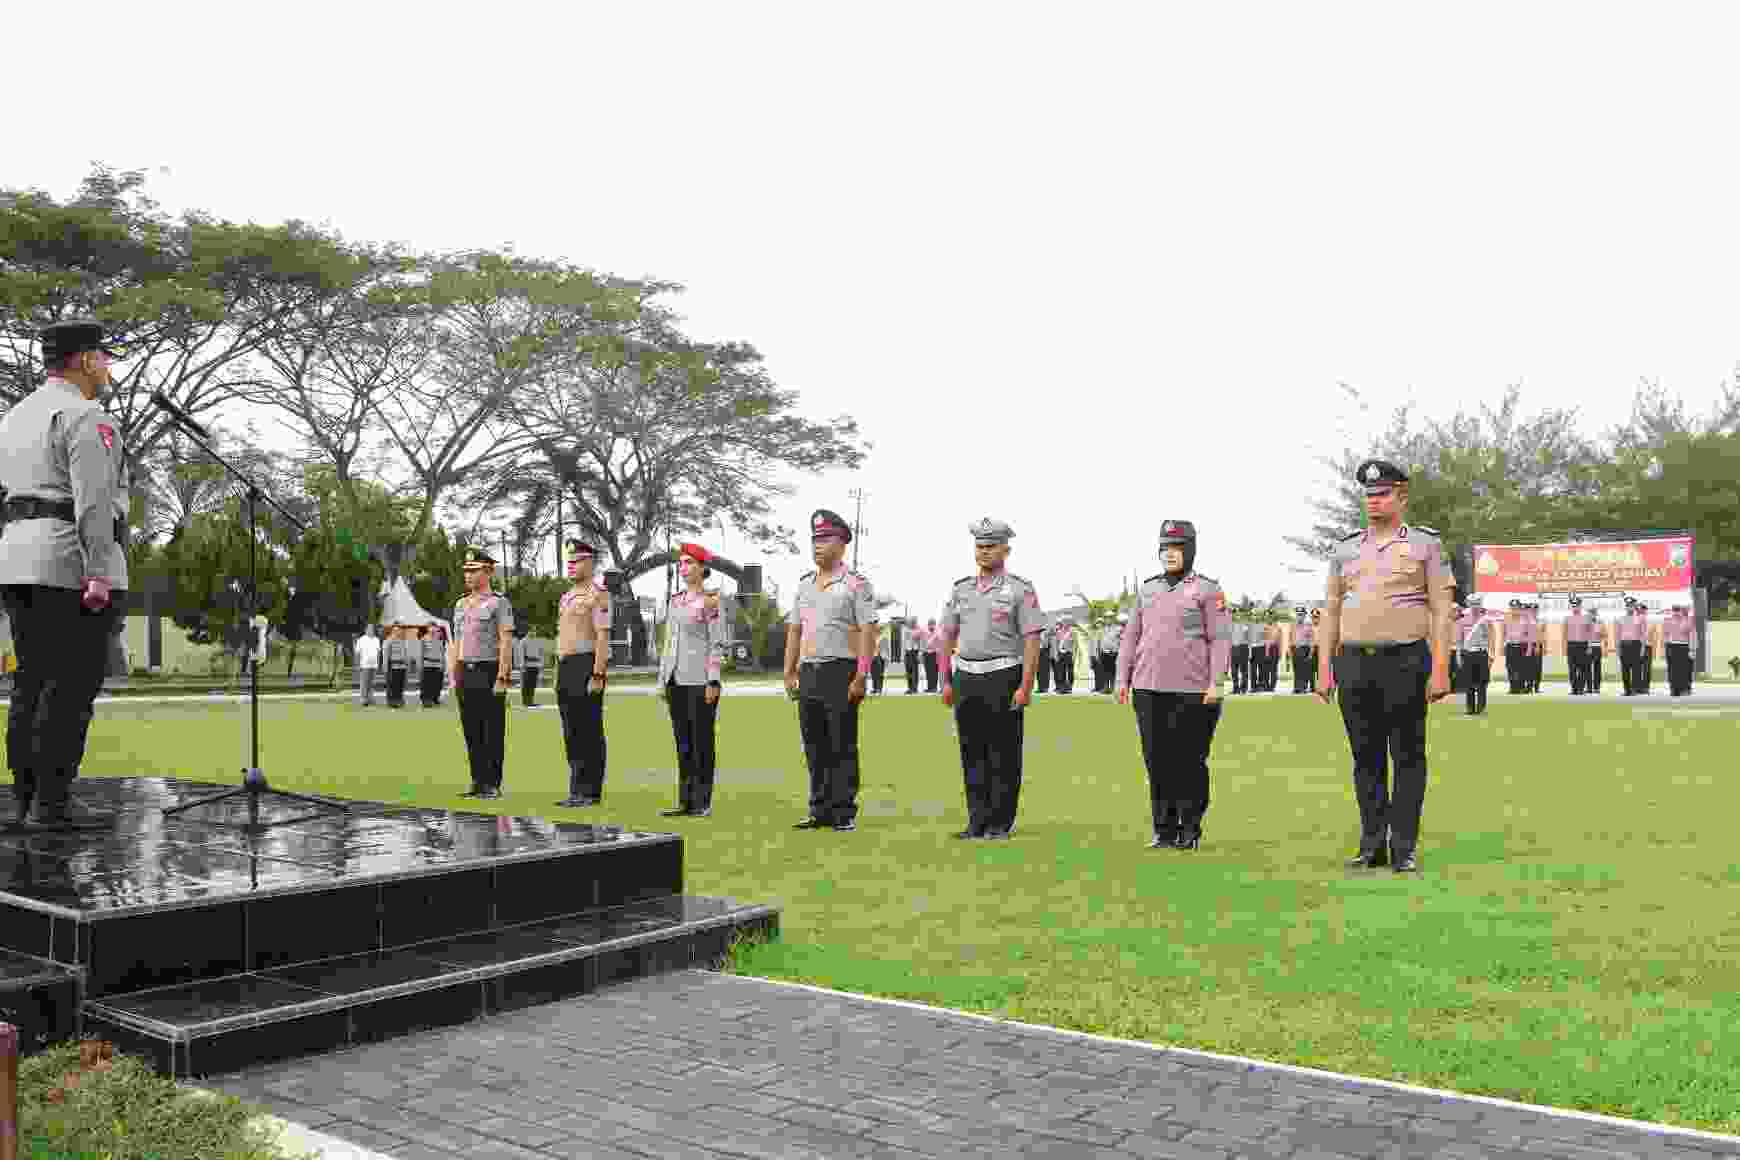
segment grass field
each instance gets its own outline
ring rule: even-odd
[[[942,1004],[1030,1021],[1721,1131],[1740,1129],[1740,860],[1732,832],[1740,797],[1732,776],[1739,707],[1698,715],[1634,712],[1632,703],[1493,700],[1488,717],[1467,719],[1453,702],[1434,708],[1420,877],[1341,868],[1358,832],[1339,714],[1312,699],[1230,700],[1213,752],[1213,799],[1200,852],[1148,851],[1147,795],[1131,712],[1092,696],[1043,700],[1030,712],[1019,832],[1007,843],[961,843],[948,838],[963,820],[958,753],[939,701],[890,695],[865,707],[861,828],[850,834],[791,831],[808,798],[793,705],[779,698],[728,698],[721,711],[718,791],[711,819],[659,819],[674,793],[672,746],[663,704],[648,696],[612,698],[607,713],[611,764],[603,809],[557,810],[567,780],[555,711],[511,712],[504,811],[684,832],[689,890],[782,906],[782,939],[743,956],[744,972]],[[262,767],[280,787],[472,810],[454,710],[364,710],[348,703],[262,704]],[[85,775],[173,775],[233,781],[242,762],[245,718],[235,706],[107,704],[92,723]]]

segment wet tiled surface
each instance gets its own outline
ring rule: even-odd
[[[0,923],[6,903],[49,905],[93,919],[134,908],[194,904],[226,897],[322,888],[362,879],[399,877],[554,856],[669,844],[672,836],[628,831],[605,825],[554,822],[539,818],[422,809],[394,803],[350,802],[342,815],[292,801],[262,799],[257,817],[265,824],[299,819],[254,836],[240,827],[251,818],[246,801],[233,799],[166,816],[165,811],[216,794],[229,786],[170,778],[92,778],[74,783],[77,808],[115,815],[113,830],[47,835],[0,829]]]
[[[1104,1040],[732,976],[682,971],[472,1023],[312,1059],[251,1068],[205,1085],[259,1104],[287,1120],[401,1160],[440,1158],[762,1160],[1002,1160],[1007,1157],[1083,1160],[1701,1160],[1740,1156],[1740,1140],[1592,1118],[1139,1043]]]

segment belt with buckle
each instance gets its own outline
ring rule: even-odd
[[[5,520],[57,519],[70,523],[76,523],[76,508],[71,500],[59,501],[43,499],[38,497],[7,498],[4,505]],[[115,517],[113,525],[115,542],[124,544],[126,524],[124,517]]]
[[[952,667],[961,671],[977,675],[982,675],[1001,671],[1022,664],[1023,658],[1019,656],[1003,656],[976,660],[960,657],[954,659]]]
[[[1342,644],[1342,654],[1356,654],[1368,656],[1379,655],[1393,655],[1424,646],[1424,640],[1406,642],[1353,643]]]

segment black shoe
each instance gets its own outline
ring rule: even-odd
[[[1001,829],[987,829],[983,835],[984,840],[1007,840],[1011,837],[1012,831]]]
[[[846,821],[837,823],[831,827],[838,832],[848,832],[856,829],[855,821]]]
[[[599,799],[581,796],[573,796],[555,803],[558,807],[569,808],[582,808],[599,804]]]
[[[91,831],[112,829],[116,823],[112,815],[93,815],[73,812],[65,809],[42,810],[38,808],[20,828],[27,831],[45,833],[75,831]]]
[[[953,835],[954,838],[965,840],[975,840],[983,838],[985,835],[983,831],[969,827]]]
[[[710,807],[706,807],[701,809],[689,811],[688,816],[700,818],[704,818],[709,817],[711,812]]]
[[[498,800],[503,796],[500,789],[491,787],[481,791],[477,796],[482,800]]]
[[[457,795],[464,798],[479,798],[484,796],[486,792],[483,788],[475,785],[468,790]]]
[[[812,817],[794,825],[792,828],[802,830],[810,830],[824,828],[830,828],[828,823]]]
[[[1393,873],[1418,873],[1420,869],[1417,856],[1411,851],[1395,855]]]
[[[1147,847],[1151,849],[1173,849],[1177,847],[1178,834],[1174,831],[1155,831],[1153,838]]]
[[[1200,833],[1192,834],[1180,833],[1174,843],[1176,849],[1183,851],[1194,850],[1199,847],[1201,839]]]
[[[660,811],[660,816],[669,817],[675,817],[688,816],[691,811],[686,807],[677,807]]]
[[[1369,851],[1362,851],[1347,861],[1346,865],[1350,868],[1381,868],[1388,865],[1388,851],[1383,848]]]

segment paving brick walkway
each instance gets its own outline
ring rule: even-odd
[[[255,1069],[210,1085],[265,1105],[280,1117],[401,1160],[599,1158],[808,1160],[1038,1157],[1092,1160],[1230,1160],[1241,1157],[1485,1160],[1740,1157],[1740,1139],[1683,1133],[973,1018],[950,1012],[690,970],[628,984],[585,997],[334,1054]]]

